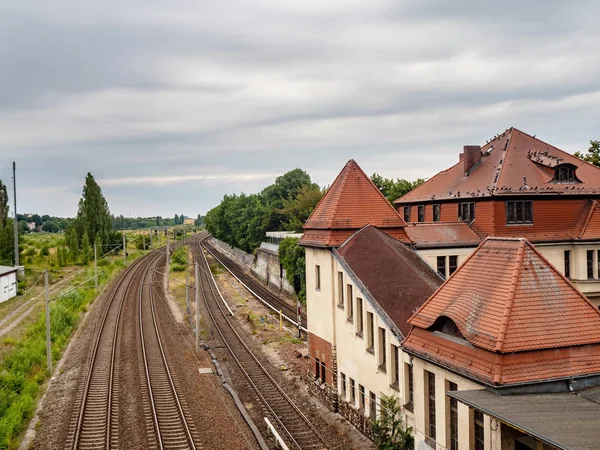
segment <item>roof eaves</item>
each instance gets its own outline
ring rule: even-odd
[[[335,248],[332,248],[332,252],[335,258],[338,262],[348,274],[351,279],[364,294],[366,299],[388,327],[396,336],[396,337],[400,343],[405,337],[398,327],[376,300],[359,278],[353,271],[344,259]]]
[[[577,239],[582,239],[582,238],[586,231],[589,225],[589,223],[592,217],[594,212],[598,206],[598,202],[596,200],[592,200],[590,206],[589,205],[589,210],[586,215],[586,217],[582,225],[581,225]]]

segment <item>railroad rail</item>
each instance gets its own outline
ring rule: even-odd
[[[215,259],[255,297],[269,308],[278,313],[281,311],[286,320],[296,326],[298,326],[296,309],[288,303],[271,292],[259,282],[250,275],[246,274],[242,268],[235,262],[223,255],[211,244],[204,242],[203,246],[210,254]],[[307,332],[306,312],[301,313],[301,329],[305,332]]]
[[[200,292],[209,315],[219,336],[247,381],[262,403],[271,421],[289,448],[304,450],[330,449],[325,439],[311,422],[295,404],[261,363],[237,331],[229,316],[218,301],[218,288],[209,275],[210,268],[203,251],[205,239],[194,245],[195,259],[200,265]]]
[[[166,260],[166,253],[163,247],[141,258],[128,267],[111,290],[108,303],[100,315],[91,345],[86,372],[77,398],[66,444],[66,449],[107,449],[119,447],[119,394],[118,390],[119,370],[119,330],[126,325],[136,327],[141,340],[143,375],[147,392],[141,396],[148,399],[155,436],[148,436],[149,441],[161,449],[197,449],[197,437],[186,407],[180,398],[176,384],[170,372],[160,337],[154,306],[155,283],[163,281],[155,279],[157,264]],[[124,303],[137,300],[138,317],[122,317]],[[125,324],[125,320],[135,322]],[[128,345],[138,345],[134,342]]]
[[[142,354],[153,418],[159,449],[187,449],[196,450],[194,431],[187,409],[180,399],[174,380],[168,365],[157,322],[154,301],[154,283],[161,283],[163,280],[155,280],[156,270],[146,272],[144,278],[140,284],[139,301],[139,318]],[[148,292],[148,300],[144,302],[144,292]],[[161,258],[167,256],[163,254]]]

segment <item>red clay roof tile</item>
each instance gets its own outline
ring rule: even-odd
[[[465,177],[464,165],[462,161],[436,175],[393,203],[403,204],[433,200],[464,198],[478,198],[502,195],[560,194],[579,195],[600,194],[600,168],[583,161],[576,157],[512,127],[481,148],[482,156],[481,162]],[[576,166],[576,176],[580,183],[561,183],[553,182],[555,166],[566,163]]]
[[[600,239],[600,206],[596,200],[590,201],[590,205],[587,212],[586,211],[585,219],[582,224],[577,237],[584,240],[591,239]]]
[[[414,223],[404,228],[409,239],[416,244],[417,248],[425,248],[429,246],[438,246],[443,243],[445,247],[451,245],[460,246],[472,246],[479,245],[482,240],[469,224],[464,222],[435,222],[431,223]]]
[[[300,243],[304,245],[317,246],[335,246],[340,244],[339,239],[334,238],[332,230],[349,230],[356,231],[369,224],[388,230],[396,237],[404,241],[409,241],[405,234],[401,230],[406,224],[395,209],[387,200],[366,174],[354,160],[349,160],[312,213],[304,225],[305,234]],[[316,234],[315,230],[324,230]],[[352,233],[348,233],[347,237]]]
[[[368,291],[371,296],[398,328],[405,337],[409,329],[408,320],[417,308],[441,285],[442,281],[438,274],[413,250],[375,227],[369,225],[354,234],[337,250],[337,254],[347,265]]]

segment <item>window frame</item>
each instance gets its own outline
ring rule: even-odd
[[[338,271],[338,284],[338,302],[337,306],[341,308],[344,308],[344,278],[343,273],[342,271]]]
[[[320,291],[321,289],[321,280],[320,265],[316,264],[315,265],[315,289],[316,291]]]
[[[419,223],[424,222],[425,220],[425,205],[423,204],[417,206],[417,218]]]
[[[363,304],[363,300],[362,298],[357,296],[356,299],[357,304],[356,307],[357,316],[356,327],[356,335],[362,338],[363,337],[364,327]]]
[[[390,385],[394,390],[399,391],[400,371],[399,367],[400,365],[400,351],[399,347],[395,345],[390,343],[390,350],[391,356],[390,360],[391,364],[391,383]]]
[[[441,204],[437,203],[432,205],[432,216],[433,222],[439,222],[441,217]]]
[[[576,167],[569,164],[562,164],[555,167],[555,171],[554,182],[559,183],[574,183],[579,181],[576,176]]]
[[[458,255],[449,255],[448,258],[448,276],[451,276],[458,268]]]
[[[386,329],[382,327],[378,327],[378,370],[384,373],[387,373],[387,347],[386,340],[387,342],[386,333]]]
[[[404,220],[406,223],[410,222],[411,214],[411,206],[409,205],[403,207],[403,216]]]
[[[448,450],[459,450],[458,441],[458,402],[454,397],[446,396],[448,404],[448,428],[447,432],[448,440]],[[457,384],[447,380],[447,392],[455,391],[458,390]]]
[[[426,379],[426,387],[425,400],[426,412],[425,416],[426,420],[426,436],[436,441],[436,397],[435,374],[426,370],[425,369]]]
[[[446,279],[446,270],[447,266],[446,262],[447,258],[446,256],[437,256],[436,259],[436,270],[439,275],[444,279]],[[439,270],[443,268],[443,272]],[[442,262],[442,264],[439,263]]]
[[[342,395],[344,400],[346,400],[347,391],[346,380],[346,374],[342,372],[340,372],[341,386],[341,395]]]
[[[322,383],[326,383],[326,364],[324,360],[321,360],[321,381]]]
[[[564,250],[563,256],[564,268],[564,275],[565,277],[570,279],[571,277],[571,250]]]
[[[369,416],[372,420],[376,420],[377,416],[377,397],[375,393],[371,391],[369,391],[369,401],[370,403]]]
[[[363,385],[359,384],[359,410],[360,410],[364,412],[365,406],[365,389]]]
[[[355,406],[356,400],[356,394],[355,390],[356,390],[355,384],[355,380],[353,378],[349,378],[350,392],[350,403],[354,406]]]
[[[458,205],[458,220],[464,222],[470,223],[474,221],[476,216],[475,206],[475,202],[459,202]]]
[[[589,280],[593,280],[594,278],[594,258],[595,254],[594,250],[587,250],[586,253],[587,276],[588,281]]]
[[[479,410],[473,408],[473,428],[474,432],[473,436],[474,450],[485,450],[485,417],[483,413]]]
[[[374,338],[375,340],[374,331],[375,324],[374,321],[374,314],[371,312],[367,312],[367,339],[366,343],[367,349],[366,347],[367,352],[374,354]]]
[[[354,318],[353,319],[354,314],[353,295],[353,288],[352,284],[348,283],[346,285],[346,294],[347,306],[348,306],[346,310],[347,315],[346,316],[347,321],[352,322],[353,322]]]
[[[506,225],[520,225],[524,224],[528,225],[534,223],[533,216],[533,200],[507,200],[505,203],[505,207]]]
[[[409,411],[413,412],[414,406],[414,373],[413,371],[414,369],[412,364],[406,361],[405,366],[405,388],[407,393],[406,395],[408,402],[403,406]]]

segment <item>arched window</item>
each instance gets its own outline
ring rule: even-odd
[[[446,335],[455,337],[461,339],[465,339],[455,323],[452,319],[446,316],[440,316],[434,323],[431,328],[431,331],[436,331]]]

